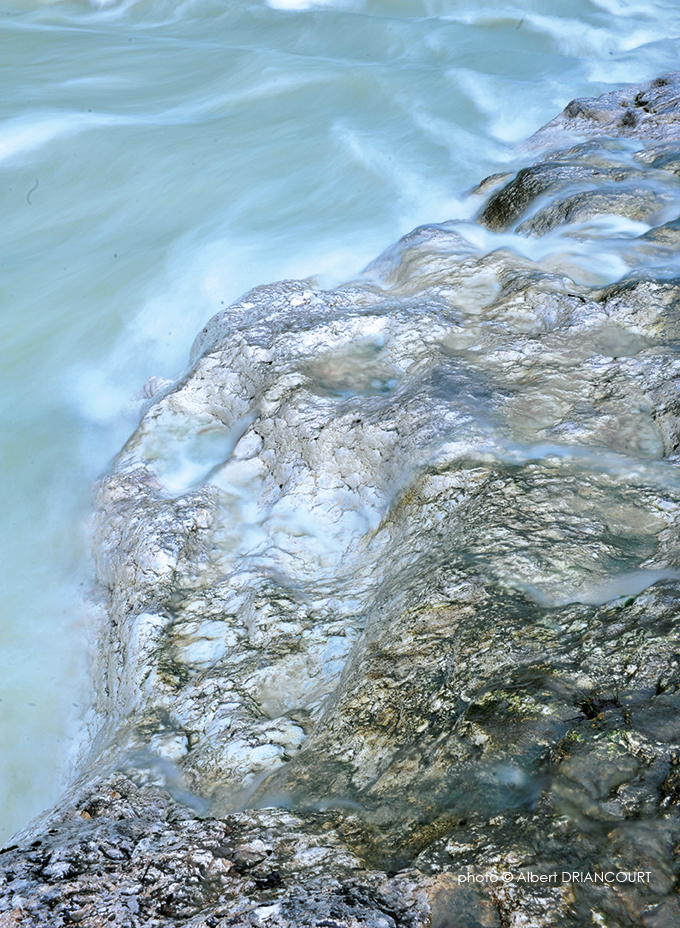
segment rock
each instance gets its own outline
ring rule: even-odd
[[[676,219],[657,227],[651,229],[647,232],[643,234],[642,238],[661,245],[666,246],[676,251],[680,245],[680,220]]]
[[[663,208],[672,204],[672,197],[655,194],[644,188],[621,190],[588,191],[568,197],[554,206],[550,206],[538,211],[531,220],[520,224],[517,229],[517,233],[536,236],[545,234],[562,225],[569,223],[578,223],[599,215],[613,214],[639,221],[653,220],[654,215],[660,212]]]
[[[606,170],[585,165],[553,162],[536,165],[519,171],[515,178],[493,196],[479,217],[479,222],[494,232],[511,227],[514,223],[538,197],[549,192],[558,192],[571,185],[592,180],[600,181],[611,177],[611,172]]]
[[[595,99],[581,98],[571,101],[560,115],[549,122],[530,138],[529,144],[534,146],[558,142],[574,136],[587,137],[624,137],[647,140],[677,140],[680,136],[680,72],[672,72],[641,85],[632,86],[622,90],[606,93]]]
[[[480,224],[503,235],[501,248],[485,253],[462,222],[419,227],[376,259],[356,283],[325,292],[307,280],[258,287],[212,319],[195,341],[188,370],[176,383],[152,383],[139,427],[98,487],[92,533],[102,600],[93,668],[93,704],[72,788],[59,804],[18,834],[0,856],[0,925],[214,926],[433,928],[671,925],[677,919],[680,831],[678,757],[680,689],[680,359],[680,285],[676,273],[678,76],[573,105],[533,138],[544,147],[564,129],[586,136],[516,174],[482,182]],[[529,236],[552,234],[566,249],[521,258],[510,246],[512,229]],[[618,276],[588,264],[588,252],[618,262]],[[638,151],[618,135],[642,140]]]

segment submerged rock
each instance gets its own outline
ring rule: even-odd
[[[572,106],[533,138],[535,145],[567,121],[591,140],[546,153],[538,165],[482,183],[474,195],[487,197],[477,225],[453,222],[421,227],[390,248],[353,284],[325,292],[306,280],[260,286],[211,320],[194,344],[190,367],[178,382],[154,385],[139,427],[99,486],[93,525],[97,570],[104,597],[93,670],[93,702],[76,782],[58,806],[25,829],[0,856],[0,925],[315,926],[389,928],[679,924],[680,822],[680,470],[680,279],[676,279],[680,198],[672,138],[677,125],[676,76]],[[621,122],[622,99],[646,101],[635,124]],[[528,252],[527,235],[553,244]]]

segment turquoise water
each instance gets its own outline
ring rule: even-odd
[[[626,81],[646,80],[678,65],[680,10],[675,2],[528,0],[503,4],[449,0],[350,2],[211,0],[125,0],[111,3],[7,2],[0,15],[2,86],[0,140],[2,351],[2,581],[0,629],[0,841],[53,801],[63,786],[87,705],[87,626],[93,615],[87,524],[93,484],[135,425],[141,389],[149,376],[173,377],[183,368],[193,336],[213,313],[252,286],[279,278],[315,275],[325,285],[351,278],[385,247],[419,223],[471,216],[467,192],[481,177],[527,160],[515,147],[577,95],[594,95]]]

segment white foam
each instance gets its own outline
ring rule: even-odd
[[[562,54],[571,57],[600,56],[612,49],[621,50],[623,37],[621,28],[615,29],[599,27],[588,21],[582,21],[562,16],[556,16],[534,13],[526,13],[523,27],[532,29],[546,36]]]
[[[655,3],[651,0],[644,0],[640,3],[635,0],[588,0],[591,4],[614,16],[621,17],[639,16],[659,20],[670,12],[677,12],[677,3]]]
[[[314,75],[300,75],[284,76],[279,75],[255,82],[252,86],[234,91],[210,95],[204,99],[195,100],[189,105],[181,105],[146,112],[142,115],[126,115],[97,112],[80,113],[65,111],[30,111],[0,123],[0,162],[7,162],[20,156],[24,157],[59,139],[91,130],[112,127],[191,124],[224,111],[225,106],[238,106],[280,95],[284,96],[314,83],[318,78]],[[91,85],[106,85],[110,87],[127,82],[119,78],[111,80],[107,77],[80,79]],[[68,87],[74,81],[64,81],[61,86]]]
[[[647,224],[611,215],[595,216],[586,222],[559,228],[539,237],[530,237],[509,232],[492,232],[472,222],[453,223],[450,227],[456,230],[480,253],[487,253],[503,248],[543,266],[552,271],[560,262],[572,278],[604,284],[613,283],[630,271],[630,262],[620,246],[650,228]]]
[[[134,117],[97,113],[50,112],[39,111],[6,120],[0,124],[0,161],[9,161],[19,156],[23,157],[40,149],[56,140],[97,128],[145,124],[152,122],[172,122],[172,118],[148,115],[144,117]]]
[[[479,166],[485,162],[492,164],[509,159],[508,146],[498,143],[496,135],[481,141],[475,129],[460,126],[451,119],[446,119],[430,114],[417,105],[413,110],[412,116],[414,125],[428,138],[448,151],[452,171],[459,172],[462,164],[466,165],[471,175],[479,171]],[[453,196],[448,192],[449,218],[471,219],[479,208],[479,200]]]
[[[618,90],[623,85],[650,80],[668,68],[661,63],[658,67],[650,66],[649,62],[645,60],[637,61],[631,60],[631,56],[627,55],[620,60],[611,57],[602,59],[594,58],[585,63],[585,72],[589,80],[600,86],[598,93],[610,90]]]
[[[522,141],[532,134],[550,114],[561,107],[553,100],[559,97],[559,87],[548,80],[544,81],[538,92],[536,88],[529,89],[524,84],[493,75],[482,74],[471,69],[458,67],[447,70],[447,78],[468,97],[480,114],[487,119],[487,131],[496,140],[505,144],[494,146],[501,162],[516,157],[516,153],[508,149],[507,143],[513,144]]]
[[[607,602],[625,597],[636,596],[648,588],[653,584],[662,580],[680,580],[680,572],[661,568],[660,570],[638,570],[620,575],[600,584],[575,589],[559,598],[554,605],[565,605],[571,602],[577,602],[593,605],[601,605]]]
[[[6,161],[18,155],[24,155],[41,147],[59,137],[81,131],[85,128],[88,122],[86,117],[67,114],[62,116],[46,115],[23,116],[7,120],[0,124],[0,161]]]
[[[301,11],[306,11],[311,9],[332,7],[335,8],[344,8],[353,5],[349,2],[345,4],[339,3],[338,0],[265,0],[267,6],[276,10]]]
[[[444,18],[479,27],[512,30],[528,30],[545,37],[564,55],[573,58],[591,57],[602,58],[612,53],[619,53],[639,48],[649,43],[670,37],[673,32],[673,22],[678,23],[678,10],[676,6],[654,11],[651,4],[623,5],[621,12],[609,11],[615,19],[604,26],[602,17],[585,16],[579,19],[573,15],[552,15],[520,7],[484,7],[447,13]],[[621,5],[621,0],[598,0],[598,5],[602,7]],[[634,20],[639,16],[644,22],[639,23]]]
[[[341,121],[333,124],[332,133],[352,158],[381,180],[387,182],[392,189],[394,200],[393,209],[400,233],[404,234],[416,226],[428,221],[444,221],[465,212],[465,200],[454,195],[445,182],[432,177],[425,165],[414,165],[409,159],[400,156],[387,140]]]

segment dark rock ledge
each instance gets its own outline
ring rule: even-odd
[[[99,486],[94,522],[95,556],[104,601],[93,668],[93,703],[76,782],[58,806],[31,824],[0,853],[0,926],[180,926],[296,928],[546,928],[576,926],[671,928],[680,924],[680,469],[680,273],[680,73],[571,105],[529,141],[542,160],[512,176],[490,178],[477,188],[490,250],[479,250],[456,222],[418,228],[385,253],[352,285],[325,292],[304,280],[259,287],[213,319],[196,340],[189,369],[176,384],[149,383],[151,397],[139,427]],[[513,242],[549,236],[558,244],[533,261],[514,253]]]

